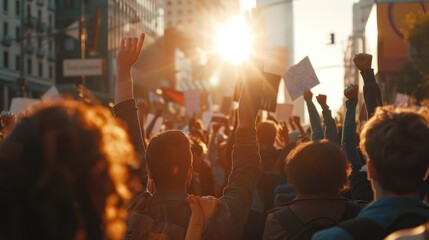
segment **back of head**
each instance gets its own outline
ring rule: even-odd
[[[127,134],[119,125],[108,110],[101,107],[91,106],[73,102],[68,102],[42,108],[29,116],[22,119],[0,149],[0,190],[3,194],[1,201],[0,239],[74,239],[81,231],[90,239],[115,238],[124,234],[125,226],[123,220],[127,202],[133,197],[128,185],[130,180],[129,169],[137,167],[138,163],[133,154],[133,150]]]
[[[276,124],[272,121],[262,121],[264,122],[260,122],[257,126],[257,139],[260,146],[273,146],[277,135],[277,129]]]
[[[157,190],[168,191],[176,191],[184,189],[185,183],[186,183],[188,170],[192,163],[192,157],[190,140],[182,131],[176,130],[171,130],[159,134],[152,138],[146,150],[146,161]]]
[[[394,109],[390,107],[378,108],[375,114],[366,124],[361,134],[361,138],[360,147],[373,165],[377,176],[377,180],[383,190],[400,195],[416,193],[423,178],[428,169],[429,161],[429,119],[427,114],[419,113],[415,111],[406,109]]]
[[[292,185],[294,190],[300,194],[338,194],[345,187],[349,170],[349,166],[344,153],[340,147],[336,144],[325,141],[319,142],[307,142],[299,145],[288,154],[286,161],[286,167],[285,167],[288,180]]]

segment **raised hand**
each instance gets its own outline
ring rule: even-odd
[[[303,96],[305,101],[311,101],[313,96],[313,92],[312,94],[311,90],[305,90]]]
[[[344,90],[344,96],[348,99],[354,98],[358,96],[358,92],[359,90],[358,85],[353,84],[349,86]]]
[[[294,122],[294,120],[293,116],[290,116],[289,119],[289,124],[292,130],[296,130],[297,128]]]
[[[3,128],[6,136],[10,134],[14,128],[16,122],[16,118],[14,114],[10,112],[4,111],[2,111],[0,115],[0,121]]]
[[[145,37],[145,33],[142,33],[140,37],[141,38],[122,38],[121,43],[120,50],[117,57],[117,63],[118,75],[123,75],[130,74],[131,67],[135,64],[140,54],[144,41]],[[121,80],[125,80],[123,79],[118,79]]]
[[[134,98],[133,89],[133,84],[131,74],[131,69],[137,60],[139,56],[144,42],[145,35],[143,32],[138,40],[138,38],[122,38],[120,49],[117,58],[117,79],[115,83],[115,97],[114,99],[116,104]]]
[[[356,54],[353,60],[355,64],[355,65],[361,72],[367,70],[371,69],[372,59],[372,55],[364,53],[359,53],[361,54]]]
[[[322,94],[318,94],[320,95],[316,96],[316,99],[319,104],[322,108],[322,109],[326,109],[328,107],[327,104],[327,96]]]

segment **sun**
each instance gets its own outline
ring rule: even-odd
[[[239,63],[244,61],[248,59],[251,54],[253,38],[251,34],[249,28],[244,20],[240,18],[235,18],[225,23],[218,25],[214,41],[214,51],[227,61],[233,63]]]

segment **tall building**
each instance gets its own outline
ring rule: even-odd
[[[12,98],[18,95],[38,98],[55,82],[55,51],[54,30],[56,17],[55,14],[55,0],[3,0],[0,8],[2,13],[0,16],[0,78],[0,109],[8,109]]]
[[[145,42],[145,46],[149,45],[155,41],[163,32],[158,23],[159,17],[159,10],[155,0],[93,0],[85,1],[70,0],[66,1],[58,1],[57,12],[57,28],[62,29],[69,29],[57,37],[57,47],[58,51],[57,68],[57,83],[68,88],[73,88],[76,83],[83,82],[80,76],[65,76],[63,70],[64,60],[75,59],[81,59],[84,52],[85,59],[95,59],[102,62],[103,66],[101,75],[85,77],[84,85],[92,91],[102,102],[107,103],[113,99],[113,95],[116,65],[116,58],[122,37],[129,36],[139,36],[141,32],[145,32],[146,36]],[[84,20],[86,27],[86,42],[83,52],[80,40],[81,19],[82,13],[85,17]]]

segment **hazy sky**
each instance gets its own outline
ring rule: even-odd
[[[315,95],[320,94],[324,94],[328,95],[328,103],[333,111],[339,109],[343,102],[344,54],[347,40],[352,30],[352,5],[359,0],[294,0],[294,40],[295,42],[294,55],[295,64],[307,55],[312,62],[321,83],[321,84],[312,90]],[[329,33],[335,33],[336,41],[336,45],[328,45],[329,41]],[[249,4],[256,2],[253,0],[240,0]],[[320,69],[331,66],[338,66],[334,68]]]

